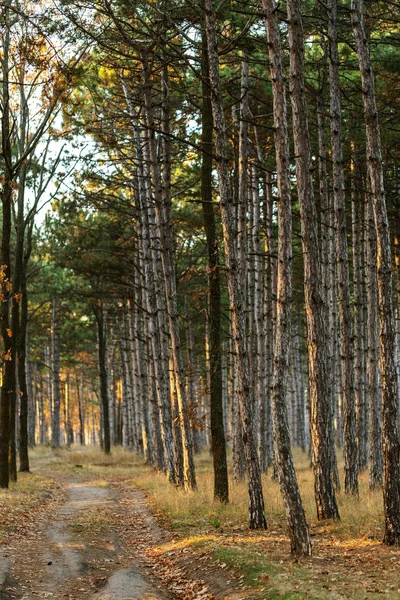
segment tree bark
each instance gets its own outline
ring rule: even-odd
[[[207,243],[208,263],[208,308],[207,313],[209,337],[209,364],[211,431],[211,443],[213,460],[214,482],[214,498],[226,503],[229,499],[227,459],[223,414],[222,393],[221,333],[221,302],[219,249],[212,191],[212,180],[213,122],[206,33],[203,27],[202,36],[202,151],[201,186],[203,220]]]
[[[342,128],[339,71],[339,59],[337,35],[337,0],[328,0],[329,75],[330,85],[330,126],[331,132],[333,195],[335,216],[336,254],[338,282],[338,295],[340,314],[340,338],[342,357],[342,370],[344,445],[344,489],[345,493],[358,495],[358,461],[356,437],[356,411],[354,387],[354,374],[353,331],[350,301],[350,292],[347,239],[342,141]]]
[[[238,397],[240,413],[243,430],[243,437],[248,479],[250,529],[266,529],[266,522],[264,514],[264,503],[259,464],[253,428],[253,414],[251,401],[252,395],[249,384],[249,366],[246,345],[245,322],[245,300],[240,279],[240,267],[235,240],[234,207],[229,170],[229,160],[226,129],[221,92],[214,4],[213,0],[205,0],[205,11],[207,42],[210,73],[210,79],[213,115],[215,134],[215,146],[217,157],[217,164],[220,198],[220,206],[222,221],[228,286],[234,341],[234,346],[237,357],[238,377]]]
[[[60,418],[60,404],[61,400],[60,387],[60,349],[59,326],[57,307],[57,302],[55,298],[53,298],[52,303],[52,362],[53,402],[52,427],[52,445],[55,449],[61,445]]]
[[[339,515],[332,479],[331,456],[333,449],[331,426],[331,408],[329,400],[328,378],[327,317],[326,304],[324,300],[320,270],[320,255],[318,239],[317,218],[311,174],[311,151],[309,135],[307,109],[304,88],[304,39],[300,4],[300,0],[288,0],[287,5],[289,25],[290,69],[290,86],[293,122],[294,143],[296,159],[296,176],[301,218],[302,238],[304,257],[304,281],[309,361],[309,388],[311,405],[313,465],[315,481],[315,495],[318,519],[338,519]]]
[[[185,489],[194,490],[196,486],[192,433],[191,433],[184,380],[178,318],[176,291],[176,277],[173,252],[174,247],[172,225],[170,195],[170,174],[169,170],[170,160],[168,112],[168,88],[167,71],[163,68],[162,84],[163,96],[162,142],[163,152],[163,163],[162,184],[160,174],[155,135],[155,124],[153,111],[152,86],[147,52],[142,52],[142,58],[144,81],[148,144],[156,215],[156,221],[161,244],[161,255],[170,334],[171,346],[180,424],[182,432],[184,467],[184,479]]]
[[[291,331],[292,275],[291,269],[292,253],[292,218],[289,150],[285,85],[279,30],[274,0],[263,0],[267,38],[273,96],[275,153],[276,159],[278,195],[278,255],[276,328],[274,354],[272,409],[275,450],[279,482],[284,501],[289,528],[292,554],[311,556],[312,546],[304,511],[301,500],[291,452],[286,399],[286,385],[289,375],[289,355]]]
[[[377,280],[380,342],[380,370],[382,389],[384,480],[383,486],[385,521],[384,543],[391,545],[400,545],[400,446],[398,434],[398,389],[395,362],[395,318],[392,295],[392,270],[390,238],[383,179],[382,150],[375,92],[374,74],[370,55],[369,42],[363,19],[363,0],[351,0],[351,19],[361,77],[367,143],[367,163],[375,225],[377,246]]]
[[[378,364],[379,354],[378,325],[377,288],[376,263],[376,236],[374,224],[373,211],[370,194],[367,190],[366,196],[365,209],[366,247],[367,293],[368,320],[367,325],[367,383],[369,414],[369,485],[370,489],[382,488],[383,478],[381,407],[381,392],[379,384],[379,368]]]
[[[12,169],[12,156],[10,122],[9,73],[9,55],[10,43],[9,12],[10,2],[7,2],[3,10],[3,16],[5,23],[3,38],[2,77],[2,116],[1,120],[2,132],[2,156],[4,160],[4,179],[1,199],[2,203],[2,225],[0,287],[1,298],[0,306],[1,331],[3,343],[3,372],[0,403],[0,488],[8,488],[10,475],[9,462],[9,445],[14,433],[11,427],[11,396],[15,389],[15,363],[13,355],[13,349],[8,302],[10,297],[11,283],[11,255],[10,251],[11,229],[12,183],[13,176]]]
[[[165,355],[164,306],[164,295],[160,292],[156,253],[158,246],[158,238],[152,235],[150,216],[152,209],[152,202],[148,169],[147,140],[143,140],[140,134],[139,125],[127,85],[123,80],[123,89],[132,121],[136,152],[138,188],[137,199],[140,251],[143,259],[146,296],[146,307],[148,319],[149,342],[152,348],[154,375],[157,397],[164,456],[169,479],[171,483],[175,483],[176,479],[173,444],[171,406],[167,357]],[[161,450],[158,454],[158,464],[162,464]],[[156,418],[153,412],[153,420]]]
[[[97,305],[93,305],[93,308],[96,320],[98,332],[98,346],[99,368],[100,392],[100,400],[102,409],[103,435],[103,449],[106,454],[111,454],[111,448],[110,426],[109,415],[108,381],[107,375],[106,352],[107,341],[106,336],[106,328],[104,316],[104,309],[102,301],[99,301]]]

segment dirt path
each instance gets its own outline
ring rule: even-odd
[[[2,600],[45,598],[66,599],[95,598],[101,600],[164,600],[171,597],[156,578],[145,573],[146,569],[139,557],[127,552],[113,526],[123,517],[124,508],[118,491],[95,481],[70,480],[63,483],[67,493],[67,501],[53,514],[47,514],[38,525],[27,532],[24,540],[18,540],[4,550],[1,565],[4,577],[7,568],[7,574],[0,596]]]
[[[236,590],[227,585],[225,575],[207,565],[199,567],[194,556],[164,552],[167,545],[171,543],[172,536],[158,525],[148,508],[145,495],[139,489],[133,489],[112,476],[99,480],[92,474],[83,471],[71,477],[57,472],[51,473],[65,491],[65,502],[47,510],[22,534],[11,538],[7,547],[2,547],[0,558],[0,600],[31,600],[42,598],[84,600],[208,600],[238,600],[243,598],[243,590]]]

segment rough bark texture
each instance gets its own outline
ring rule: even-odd
[[[364,231],[363,222],[364,216],[363,209],[364,202],[362,189],[363,185],[359,165],[358,152],[355,146],[353,154],[351,188],[352,204],[352,234],[353,256],[353,293],[354,315],[354,378],[357,418],[357,439],[360,470],[365,469],[367,460],[365,456],[368,439],[364,419],[365,412],[363,408],[365,403],[364,384],[363,356],[364,352],[369,352],[368,348],[364,347],[364,327],[362,278],[363,264],[363,245]],[[368,207],[366,207],[366,221],[367,217]],[[372,267],[375,273],[375,263]],[[369,234],[367,230],[367,238]]]
[[[379,383],[379,369],[378,365],[379,351],[378,328],[377,286],[376,269],[376,236],[373,217],[373,212],[370,194],[366,193],[366,212],[365,216],[366,238],[367,297],[368,316],[367,327],[367,382],[369,417],[369,486],[371,490],[382,486],[383,480],[382,441],[381,408],[381,393]]]
[[[311,176],[311,152],[308,127],[307,108],[304,89],[304,39],[300,6],[300,0],[288,0],[287,4],[289,24],[290,70],[290,86],[293,120],[293,127],[296,162],[296,176],[301,218],[303,253],[304,251],[304,280],[309,367],[309,389],[311,406],[313,465],[315,480],[315,494],[318,519],[339,518],[339,514],[331,474],[331,454],[333,450],[333,443],[330,422],[331,407],[329,402],[328,383],[327,312],[324,300],[320,270],[320,254],[319,249],[316,210],[313,193],[313,184]]]
[[[369,49],[369,42],[363,19],[363,0],[351,0],[351,19],[361,76],[367,143],[367,163],[375,225],[377,245],[377,277],[380,347],[380,370],[382,390],[384,479],[384,497],[385,529],[384,542],[389,545],[400,545],[400,447],[398,433],[398,389],[395,362],[395,318],[392,295],[392,271],[390,237],[383,180],[382,151],[376,102],[374,76]]]
[[[285,85],[285,80],[282,63],[279,29],[273,0],[263,0],[268,44],[271,78],[273,95],[275,153],[276,157],[278,196],[278,264],[276,328],[274,358],[272,405],[274,439],[279,482],[284,501],[290,534],[292,554],[311,556],[312,549],[307,522],[301,500],[292,458],[286,403],[286,384],[289,373],[288,365],[289,359],[291,323],[292,281],[291,263],[292,257],[292,221],[289,150]]]
[[[11,169],[12,153],[10,135],[9,79],[9,54],[10,34],[8,21],[9,17],[9,3],[5,4],[4,12],[5,25],[3,37],[2,80],[2,155],[4,159],[4,179],[1,199],[2,203],[2,225],[0,286],[1,298],[0,306],[1,332],[3,343],[4,362],[0,404],[0,488],[7,488],[9,484],[9,451],[10,433],[11,395],[15,387],[15,364],[12,358],[12,339],[9,334],[11,330],[8,306],[8,300],[10,296],[11,262],[10,249],[11,227],[12,181],[13,175]]]
[[[175,472],[172,430],[171,402],[170,397],[168,367],[164,341],[165,336],[164,325],[163,294],[161,293],[157,267],[158,251],[157,253],[158,238],[152,235],[150,217],[152,209],[152,204],[148,158],[148,145],[141,135],[138,122],[127,84],[123,80],[123,88],[128,108],[132,121],[135,144],[137,168],[137,207],[139,219],[139,231],[140,252],[142,259],[144,276],[148,332],[153,358],[154,384],[156,389],[161,434],[163,445],[162,452],[160,446],[157,455],[158,466],[162,466],[164,457],[170,482],[175,483]],[[153,431],[157,433],[158,429],[156,422],[157,417],[153,409],[152,415],[154,426]]]
[[[244,447],[248,480],[250,524],[251,529],[266,528],[266,522],[264,514],[264,504],[259,464],[253,428],[253,417],[251,401],[251,392],[249,382],[248,359],[246,345],[245,322],[245,300],[240,280],[240,268],[234,236],[234,205],[230,179],[227,137],[220,85],[217,38],[215,20],[215,9],[213,0],[205,0],[205,10],[207,41],[209,61],[213,116],[215,133],[215,142],[220,198],[220,205],[223,229],[228,286],[234,341],[234,348],[237,356],[238,378],[238,399],[243,432]]]
[[[28,305],[26,279],[25,269],[24,266],[21,275],[21,284],[20,288],[22,296],[20,302],[20,323],[17,342],[18,372],[18,376],[20,397],[20,411],[19,434],[19,470],[22,472],[30,472],[29,462],[28,447],[29,443],[28,428],[28,404],[29,398],[28,391],[26,367],[27,330],[28,316]]]
[[[335,217],[336,252],[338,282],[338,295],[340,314],[340,337],[342,360],[343,416],[344,438],[344,489],[346,493],[358,494],[358,462],[356,436],[356,418],[354,386],[354,363],[353,356],[352,317],[350,303],[350,290],[346,225],[346,215],[342,142],[342,128],[339,71],[339,60],[337,36],[337,0],[328,0],[328,7],[329,69],[330,89],[330,120],[332,159],[333,194]]]
[[[222,395],[221,331],[221,302],[219,248],[212,192],[212,151],[213,123],[206,34],[203,28],[202,75],[202,151],[201,185],[203,220],[207,243],[208,261],[208,310],[207,314],[209,337],[209,366],[211,429],[211,440],[214,476],[214,497],[223,502],[228,502],[229,497],[225,434],[224,427]]]
[[[52,446],[56,448],[60,446],[61,442],[60,421],[60,403],[61,399],[60,388],[60,349],[59,326],[57,308],[57,302],[55,298],[52,301],[52,359],[53,403],[52,426]]]
[[[320,226],[321,279],[323,287],[324,302],[326,302],[327,318],[327,333],[329,341],[327,348],[327,374],[329,378],[327,385],[327,391],[329,395],[330,415],[330,427],[333,441],[335,436],[334,418],[335,408],[337,420],[339,420],[339,413],[337,401],[336,376],[336,341],[337,337],[336,292],[336,282],[335,224],[335,215],[332,204],[332,199],[329,193],[327,170],[327,155],[325,137],[325,108],[323,100],[323,88],[317,98],[318,155],[319,192]],[[331,456],[331,468],[335,489],[340,490],[340,482],[337,465],[336,453],[332,451]],[[336,431],[340,430],[338,425]]]
[[[98,331],[98,345],[99,367],[100,393],[100,399],[102,412],[103,434],[103,449],[106,454],[110,454],[111,450],[110,424],[109,417],[108,379],[107,375],[106,354],[106,349],[107,341],[103,306],[100,301],[99,305],[94,306],[94,312],[96,319]]]
[[[147,53],[143,52],[142,56],[144,77],[145,99],[149,152],[153,190],[155,202],[156,221],[162,249],[161,255],[167,307],[171,346],[180,424],[182,433],[185,487],[192,490],[196,488],[196,483],[192,435],[190,427],[184,378],[179,329],[176,290],[176,276],[173,255],[173,237],[170,195],[170,181],[169,162],[170,158],[168,114],[168,85],[167,76],[164,69],[162,79],[163,101],[163,120],[162,129],[165,134],[161,140],[163,151],[163,167],[162,180],[160,175],[155,134],[155,125],[152,96],[151,77]]]

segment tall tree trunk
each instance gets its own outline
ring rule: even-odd
[[[213,122],[206,33],[203,27],[202,36],[202,150],[201,185],[203,220],[207,243],[208,261],[208,308],[207,313],[209,337],[209,364],[211,431],[211,443],[213,460],[214,482],[214,497],[222,502],[228,502],[229,497],[225,434],[223,417],[222,388],[221,337],[221,299],[219,253],[219,245],[218,241],[212,191],[212,180]]]
[[[28,417],[29,399],[26,367],[27,363],[26,358],[27,340],[28,306],[25,264],[22,268],[20,291],[21,289],[20,312],[20,321],[17,344],[18,368],[19,391],[20,397],[20,412],[19,435],[19,457],[20,463],[19,470],[27,472],[30,470],[29,463],[28,448],[29,444]]]
[[[369,487],[373,490],[382,486],[383,468],[381,410],[381,392],[379,384],[379,369],[378,365],[379,351],[378,328],[377,286],[376,265],[376,234],[375,230],[372,203],[370,194],[367,190],[365,206],[366,250],[367,288],[367,305],[368,309],[367,332],[367,384],[369,411]]]
[[[60,418],[60,404],[61,400],[60,387],[60,341],[59,324],[57,308],[57,302],[55,298],[53,298],[52,303],[52,359],[53,403],[52,426],[52,446],[55,448],[59,447],[61,443]]]
[[[327,159],[324,124],[325,120],[325,110],[322,91],[317,97],[318,156],[319,190],[319,196],[321,220],[320,227],[321,277],[323,286],[324,300],[327,306],[328,319],[327,328],[328,344],[327,348],[328,374],[329,380],[327,388],[329,395],[330,415],[330,421],[332,440],[334,439],[334,422],[333,417],[337,400],[336,377],[336,340],[337,336],[336,329],[337,325],[336,304],[336,281],[335,224],[335,215],[328,190]],[[340,490],[340,482],[337,464],[336,451],[331,451],[331,467],[333,481],[336,489]]]
[[[136,153],[138,181],[137,205],[139,222],[140,238],[140,247],[144,268],[144,277],[146,293],[146,306],[148,318],[148,325],[149,341],[152,349],[154,374],[158,405],[161,432],[163,444],[163,450],[169,479],[172,484],[176,482],[174,459],[170,392],[169,385],[168,365],[165,354],[164,310],[163,309],[164,295],[160,292],[157,265],[156,246],[158,246],[158,239],[152,235],[150,216],[152,208],[152,202],[148,169],[149,160],[145,152],[148,146],[147,141],[142,139],[136,115],[127,84],[123,81],[123,88],[133,127]],[[158,464],[161,464],[162,455],[161,450],[158,454]]]
[[[80,377],[78,377],[78,372],[76,372],[75,380],[76,392],[78,407],[79,429],[79,441],[80,445],[85,446],[85,418],[86,414],[85,397],[85,389],[83,377],[83,373],[80,374]]]
[[[170,334],[172,356],[175,375],[175,382],[180,424],[182,431],[185,488],[192,490],[196,488],[196,483],[192,435],[190,426],[184,378],[179,329],[176,290],[176,277],[173,250],[174,246],[172,224],[170,190],[170,153],[167,64],[163,69],[162,80],[163,110],[161,143],[163,150],[163,163],[162,184],[160,175],[155,134],[155,125],[153,107],[151,78],[147,52],[142,52],[142,60],[144,76],[145,100],[148,142],[157,226],[161,243],[161,255]]]
[[[304,261],[304,280],[309,362],[309,388],[311,405],[313,465],[315,481],[315,494],[318,519],[339,518],[339,514],[332,480],[331,457],[333,446],[331,426],[331,408],[329,400],[328,355],[327,317],[326,304],[323,295],[320,267],[320,255],[318,239],[317,218],[311,174],[311,151],[308,126],[307,106],[304,89],[304,38],[300,5],[300,0],[288,0],[287,5],[289,25],[290,68],[290,86],[293,120],[294,143],[296,159],[296,174],[301,220]]]
[[[51,363],[51,354],[50,347],[46,346],[44,350],[44,362],[46,369],[45,381],[46,383],[46,394],[49,410],[49,429],[50,435],[49,437],[51,442],[52,425],[53,419],[53,393],[52,378],[51,374],[52,370]]]
[[[64,388],[64,400],[65,420],[65,424],[66,444],[69,448],[73,442],[73,431],[71,425],[71,407],[70,384],[70,376],[69,371],[67,371]]]
[[[102,429],[103,437],[103,449],[106,454],[110,454],[111,450],[109,411],[108,384],[106,358],[106,350],[107,342],[103,303],[100,300],[97,305],[93,305],[93,308],[96,320],[98,332],[98,346],[99,368],[100,392],[100,399],[102,414],[102,421],[103,425]]]
[[[249,368],[246,344],[245,319],[245,300],[240,279],[240,267],[235,239],[234,207],[229,168],[229,160],[226,127],[221,92],[214,4],[213,0],[205,0],[205,10],[206,28],[213,115],[215,134],[215,147],[217,155],[217,163],[220,198],[220,206],[222,221],[228,286],[234,341],[234,346],[237,357],[238,377],[238,399],[243,431],[243,437],[248,479],[250,529],[266,528],[266,522],[264,514],[264,503],[259,464],[253,428],[252,395],[249,385]]]
[[[47,440],[46,425],[45,413],[44,408],[45,403],[44,398],[44,392],[43,379],[41,373],[39,380],[38,399],[39,424],[39,444],[45,444]]]
[[[36,428],[38,416],[37,411],[37,362],[31,362],[30,353],[30,345],[29,332],[27,329],[26,342],[26,379],[28,387],[28,397],[29,401],[28,408],[28,443],[30,448],[33,448],[36,444]]]
[[[274,0],[263,0],[273,96],[275,150],[277,171],[277,182],[279,199],[278,206],[278,268],[276,330],[274,352],[272,407],[274,439],[279,482],[284,501],[289,527],[292,554],[311,556],[312,549],[307,522],[301,500],[291,452],[286,399],[286,385],[289,375],[289,356],[291,323],[292,277],[291,267],[292,255],[292,222],[289,151],[285,84],[279,31]]]
[[[333,181],[333,194],[335,217],[336,251],[338,282],[338,296],[340,312],[340,337],[342,356],[344,448],[344,489],[346,493],[358,495],[358,462],[356,436],[356,412],[354,388],[354,364],[353,356],[352,319],[350,303],[350,292],[346,222],[343,158],[342,145],[342,127],[339,74],[339,59],[337,35],[337,0],[328,0],[328,20],[330,99],[330,117]]]
[[[397,376],[395,364],[395,318],[392,295],[392,270],[390,238],[383,180],[382,151],[375,92],[374,74],[370,54],[369,41],[363,19],[363,0],[351,0],[351,19],[361,77],[367,142],[367,164],[370,183],[377,244],[377,275],[380,345],[380,369],[382,389],[384,478],[383,488],[384,492],[385,529],[384,542],[389,545],[400,545],[400,446],[398,434],[398,395]]]
[[[364,346],[364,332],[363,273],[364,268],[363,253],[360,249],[364,250],[363,245],[364,232],[369,226],[363,226],[364,213],[363,207],[364,202],[362,189],[363,183],[360,171],[357,153],[357,147],[355,147],[352,162],[351,180],[352,212],[352,234],[353,256],[353,287],[354,309],[354,376],[357,417],[357,439],[360,471],[367,467],[367,436],[364,406],[366,400],[363,380],[364,374],[364,353],[371,350]],[[365,205],[365,219],[368,220],[368,206]],[[371,266],[375,273],[375,265]],[[367,230],[367,237],[371,234]],[[370,244],[367,239],[366,244]],[[366,253],[368,256],[368,247]]]
[[[15,363],[13,355],[13,343],[10,335],[11,329],[10,325],[9,302],[11,286],[11,256],[10,252],[12,189],[13,182],[11,137],[10,126],[9,70],[10,31],[9,26],[10,1],[6,3],[2,10],[5,25],[3,35],[2,80],[2,117],[1,121],[2,131],[2,156],[4,160],[4,178],[1,197],[2,205],[2,225],[0,287],[1,298],[0,307],[1,330],[3,345],[3,353],[4,361],[0,405],[0,488],[8,488],[10,475],[9,466],[9,449],[10,439],[14,436],[14,432],[11,428],[11,396],[15,389]]]

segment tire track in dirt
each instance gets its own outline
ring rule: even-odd
[[[80,534],[75,522],[85,523],[85,515],[106,516],[114,511],[118,513],[118,492],[108,487],[99,487],[89,481],[70,480],[64,484],[69,498],[53,515],[47,514],[47,522],[40,523],[28,533],[23,541],[19,540],[8,547],[8,551],[8,570],[0,596],[1,600],[33,600],[38,598],[71,599],[77,600],[90,598],[102,600],[167,600],[170,595],[144,574],[139,562],[134,561],[132,555],[128,556],[115,531],[110,528],[104,527],[91,532],[85,530]]]

